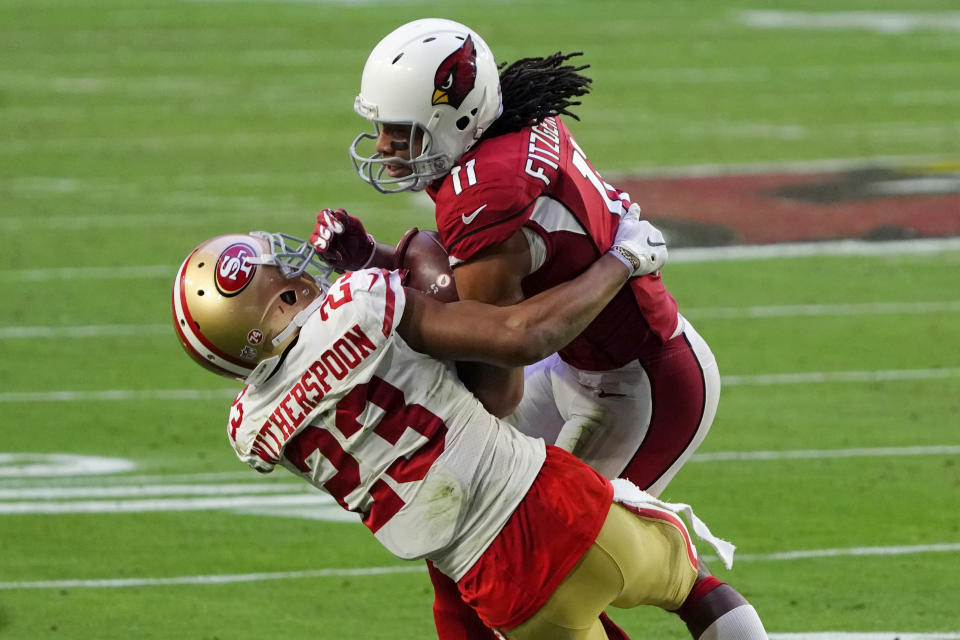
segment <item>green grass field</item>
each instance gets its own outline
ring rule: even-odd
[[[788,19],[839,11],[886,12],[886,29],[869,20],[841,29],[750,27],[753,7],[717,2],[488,2],[482,6],[395,2],[106,0],[0,0],[0,228],[8,242],[0,258],[0,412],[0,639],[92,639],[431,638],[431,589],[422,565],[392,559],[359,523],[327,520],[331,505],[284,477],[260,478],[235,459],[223,432],[234,387],[185,359],[169,325],[169,293],[176,266],[197,243],[217,233],[265,228],[305,235],[318,208],[340,205],[363,217],[381,240],[395,240],[410,225],[431,226],[431,208],[423,196],[380,196],[353,175],[346,148],[365,125],[351,110],[365,56],[380,37],[408,19],[442,14],[477,28],[501,60],[581,49],[595,83],[571,127],[597,167],[610,175],[669,167],[901,157],[960,163],[960,15],[950,0],[777,3]],[[718,418],[699,454],[670,485],[664,497],[693,504],[714,531],[739,545],[735,569],[718,572],[751,598],[772,633],[879,632],[960,638],[957,576],[960,571],[960,249],[946,243],[939,251],[892,250],[884,256],[822,255],[751,260],[685,261],[680,249],[663,276],[686,314],[713,347],[725,377]],[[685,638],[680,621],[655,609],[612,612],[634,638]],[[57,474],[96,457],[130,462],[112,473]]]

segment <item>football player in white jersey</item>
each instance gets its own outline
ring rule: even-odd
[[[500,307],[469,301],[445,304],[402,286],[400,272],[374,268],[354,271],[329,284],[326,265],[316,260],[311,246],[287,235],[262,233],[219,236],[201,244],[184,260],[173,286],[173,320],[182,346],[195,361],[217,373],[247,382],[231,406],[226,432],[237,455],[257,471],[269,472],[279,465],[333,496],[342,507],[358,514],[379,542],[400,559],[425,558],[457,584],[460,595],[489,627],[508,639],[561,638],[592,640],[606,637],[598,616],[604,607],[649,604],[678,612],[697,639],[748,640],[763,638],[716,625],[730,610],[748,605],[739,593],[700,571],[697,552],[678,513],[686,513],[696,534],[710,543],[730,566],[733,546],[712,536],[687,506],[663,503],[624,480],[611,482],[564,450],[525,435],[489,413],[457,377],[450,359],[473,360],[512,366],[534,361],[562,345],[584,328],[628,279],[652,268],[643,244],[648,231],[637,218],[625,215],[612,248],[579,277],[514,306]],[[318,278],[308,272],[313,266],[325,270]]]
[[[437,229],[453,264],[459,298],[510,305],[575,276],[610,246],[622,211],[637,208],[628,195],[602,179],[563,121],[591,81],[563,54],[520,60],[500,70],[485,40],[467,26],[447,20],[427,19],[404,24],[381,40],[367,58],[354,107],[376,130],[356,137],[350,151],[356,169],[364,180],[383,193],[424,190],[434,201]],[[630,281],[582,333],[552,356],[525,370],[469,362],[460,367],[461,377],[493,413],[507,418],[522,431],[567,449],[610,478],[623,477],[658,496],[701,443],[711,427],[719,399],[720,379],[717,363],[707,343],[682,315],[657,271]],[[375,243],[357,219],[340,210],[320,212],[311,241],[339,270],[388,263],[393,246]],[[437,592],[435,615],[441,640],[460,640],[471,623],[471,613],[462,609],[441,576],[431,573]],[[664,247],[663,237],[653,227],[646,241],[653,249]],[[478,627],[467,633],[477,640],[491,637]],[[610,635],[619,633],[605,617]]]

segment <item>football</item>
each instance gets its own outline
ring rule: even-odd
[[[406,271],[403,285],[435,297],[443,302],[452,302],[458,299],[453,273],[450,267],[447,253],[441,243],[437,232],[432,230],[421,230],[413,228],[406,232],[397,246],[394,261],[394,268]]]

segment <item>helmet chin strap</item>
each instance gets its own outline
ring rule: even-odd
[[[312,301],[309,305],[297,313],[289,324],[271,341],[274,348],[281,344],[289,338],[304,325],[308,318],[320,307],[326,296],[320,296]]]
[[[304,325],[307,320],[323,303],[324,295],[312,301],[309,305],[297,313],[292,320],[271,342],[274,349],[289,338]],[[266,380],[273,372],[279,364],[281,356],[276,355],[260,361],[254,369],[245,379],[247,385],[254,386]]]

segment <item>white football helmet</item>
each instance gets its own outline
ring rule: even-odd
[[[217,236],[202,243],[184,261],[174,281],[172,301],[174,325],[181,345],[195,361],[215,373],[240,380],[246,380],[262,361],[282,354],[329,286],[330,267],[316,256],[313,247],[299,239],[284,234],[254,233]],[[306,271],[312,266],[317,275]]]
[[[420,190],[449,171],[464,153],[471,148],[502,112],[502,107],[498,68],[490,49],[478,34],[462,24],[450,20],[430,18],[406,23],[388,35],[373,49],[363,69],[360,92],[354,103],[354,111],[374,124],[376,133],[362,133],[354,139],[350,151],[354,166],[361,178],[382,192]],[[376,141],[382,123],[410,125],[411,150],[419,132],[423,135],[422,152],[408,162],[392,158],[381,158],[375,150],[358,151],[358,145],[367,140]],[[391,178],[384,168],[386,162],[407,164],[413,172],[408,176]]]

